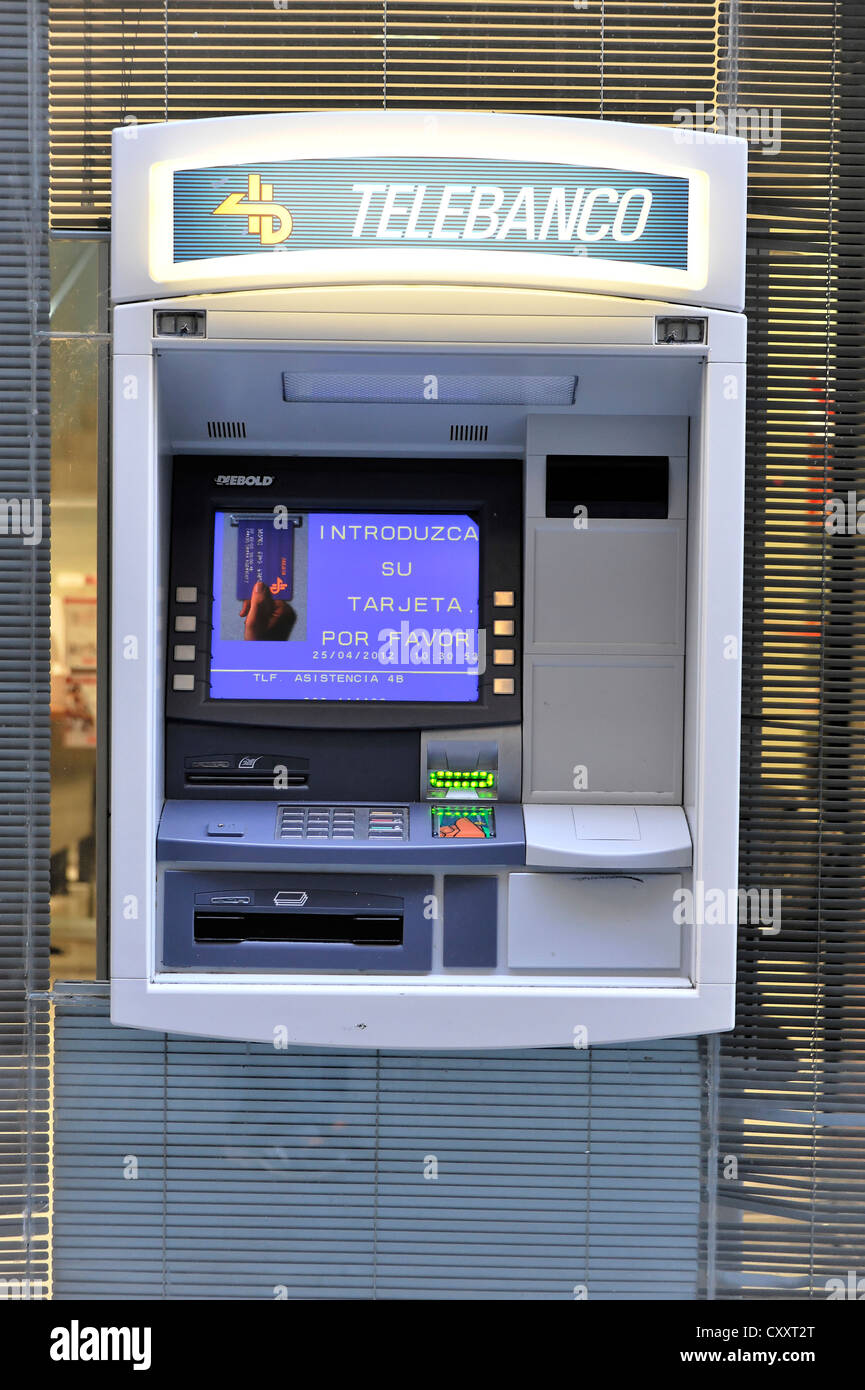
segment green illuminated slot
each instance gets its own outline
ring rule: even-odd
[[[486,772],[444,772],[430,771],[429,776],[429,784],[432,788],[451,789],[458,789],[462,787],[470,789],[495,788],[496,783],[496,777],[494,773]]]

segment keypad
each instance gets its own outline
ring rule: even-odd
[[[360,840],[371,841],[403,841],[408,839],[408,807],[282,805],[278,809],[276,836],[277,840],[293,840],[335,842]]]

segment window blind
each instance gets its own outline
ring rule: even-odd
[[[772,935],[741,927],[737,1026],[720,1047],[717,1291],[721,1297],[823,1297],[865,1259],[865,1124],[862,1101],[865,963],[863,867],[865,536],[827,533],[825,507],[834,498],[865,497],[863,426],[862,60],[865,31],[861,6],[836,0],[796,5],[749,2],[735,6],[735,51],[725,73],[736,105],[778,113],[782,149],[751,156],[747,287],[749,328],[741,882],[781,890],[781,929]]]
[[[0,784],[4,808],[0,828],[0,1297],[36,1296],[47,1277],[48,1006],[45,999],[48,971],[49,646],[48,629],[48,505],[49,487],[47,319],[48,301],[47,228],[47,154],[41,92],[45,81],[46,16],[36,3],[26,3],[5,11],[0,69],[0,161],[4,176],[0,216],[0,392],[4,428],[0,440],[0,490],[6,514],[0,537]]]
[[[58,1003],[55,1132],[55,1298],[107,1298],[606,1299],[695,1297],[702,1086],[695,1039],[622,1047],[467,1053],[405,1053],[268,1047],[153,1034],[110,1026],[105,1001],[94,992]]]
[[[317,3],[306,0],[216,0],[145,0],[132,6],[112,0],[50,0],[51,215],[54,229],[106,227],[110,212],[110,130],[125,123],[362,106],[483,109],[668,123],[677,105],[713,100],[716,83],[716,0],[670,6],[662,1],[594,0],[581,9],[570,0],[427,3],[423,0]]]

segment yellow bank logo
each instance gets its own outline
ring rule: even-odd
[[[247,193],[232,192],[213,212],[213,216],[246,216],[248,234],[258,235],[262,247],[280,244],[288,238],[292,230],[292,216],[287,209],[273,201],[273,184],[262,183],[260,174],[249,174]]]

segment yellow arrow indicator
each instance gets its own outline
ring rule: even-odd
[[[273,201],[273,185],[262,184],[260,176],[252,173],[248,177],[248,188],[246,193],[235,192],[228,195],[225,199],[213,212],[213,216],[246,216],[248,225],[247,229],[250,234],[258,234],[261,245],[276,245],[286,240],[291,233],[293,222],[289,210]]]

